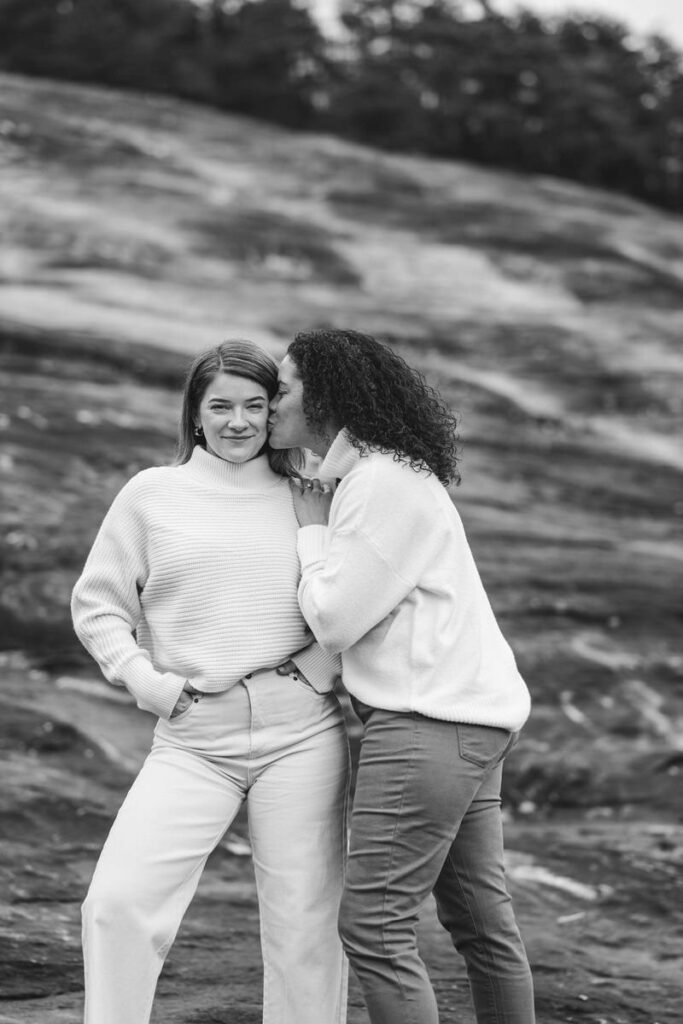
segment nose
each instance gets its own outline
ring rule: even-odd
[[[231,430],[237,432],[242,432],[247,429],[247,424],[242,410],[236,407],[232,412],[229,424]]]
[[[269,404],[269,412],[275,412],[279,403],[280,396],[277,393],[272,399]]]

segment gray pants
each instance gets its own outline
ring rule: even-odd
[[[478,1024],[534,1024],[532,977],[505,883],[500,795],[503,759],[516,737],[503,729],[441,721],[416,714],[387,711],[356,705],[365,726],[352,816],[350,856],[340,915],[340,931],[345,950],[361,984],[372,1024],[439,1024],[435,995],[418,952],[415,929],[420,905],[433,891],[440,921],[465,960]]]

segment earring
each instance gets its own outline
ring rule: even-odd
[[[193,432],[195,437],[199,439],[203,436],[203,431],[202,426],[198,425],[194,428]]]

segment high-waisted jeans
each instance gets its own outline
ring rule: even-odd
[[[348,750],[342,712],[334,694],[318,695],[303,679],[262,670],[221,694],[205,695],[174,720],[158,722],[151,751],[120,810],[103,849],[82,911],[86,985],[85,1024],[148,1024],[158,976],[209,855],[246,799],[259,903],[264,974],[264,1024],[343,1024],[346,1013],[346,965],[336,927],[346,850],[345,814],[348,776]]]
[[[360,704],[356,707],[365,724],[351,822],[351,835],[347,880],[340,913],[340,930],[347,955],[360,981],[372,1024],[438,1024],[438,1013],[434,993],[418,951],[415,929],[420,906],[433,891],[439,918],[465,960],[478,1024],[534,1024],[533,981],[505,882],[500,795],[503,758],[515,739],[507,730],[441,721],[414,714],[372,709]]]

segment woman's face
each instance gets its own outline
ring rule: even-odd
[[[221,372],[216,375],[205,391],[199,407],[196,422],[203,429],[207,451],[226,461],[234,463],[244,463],[257,456],[267,441],[268,403],[268,394],[263,386],[251,380],[231,374]]]
[[[303,406],[303,384],[298,374],[296,365],[289,356],[285,356],[280,365],[278,376],[278,392],[270,404],[269,439],[272,448],[281,449],[300,447],[316,450],[316,438],[305,418]]]

